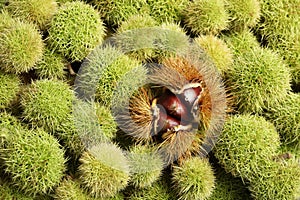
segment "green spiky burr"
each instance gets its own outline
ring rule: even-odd
[[[228,89],[233,96],[237,111],[241,113],[262,113],[264,109],[269,109],[278,106],[278,103],[286,97],[291,88],[290,84],[291,80],[290,72],[281,57],[272,50],[263,48],[254,48],[254,49],[236,54],[234,62],[233,68],[226,72],[226,76],[228,83]]]
[[[160,25],[158,31],[161,33],[156,36],[155,40],[159,41],[156,45],[156,54],[157,59],[161,62],[164,59],[169,57],[173,57],[177,55],[185,55],[188,51],[190,47],[189,44],[189,39],[190,39],[187,35],[186,31],[180,25],[180,24],[172,22],[165,22]]]
[[[147,28],[152,28],[158,25],[158,24],[151,16],[146,14],[140,15],[135,15],[126,20],[121,23],[117,30],[117,44],[121,47],[124,52],[130,56],[139,60],[143,61],[150,58],[154,56],[154,49],[152,48],[153,44],[153,40],[150,38],[149,40],[149,32]]]
[[[278,132],[280,133],[282,141],[286,144],[290,144],[299,148],[300,148],[300,123],[299,125],[300,119],[300,94],[291,93],[283,100],[285,101],[280,102],[279,106],[275,107],[268,111],[263,113],[264,116],[269,120],[274,123],[275,126]]]
[[[112,115],[111,110],[104,106],[98,103],[95,104],[95,109],[98,122],[99,125],[102,133],[104,136],[106,138],[111,141],[112,140],[116,137],[117,128],[117,124],[115,121],[113,116]]]
[[[1,0],[0,3],[0,12],[3,8],[3,6],[4,8],[7,2],[7,0]]]
[[[51,49],[60,53],[72,62],[75,61],[81,61],[98,45],[102,42],[105,32],[105,28],[99,14],[92,6],[80,1],[76,1],[74,2],[68,2],[62,5],[57,11],[53,17],[50,23],[48,41]]]
[[[292,72],[293,82],[294,84],[299,85],[300,81],[300,33],[299,35],[300,28],[300,24],[299,19],[300,15],[299,2],[298,0],[282,0],[278,1],[274,0],[268,0],[264,1],[260,0],[261,6],[262,18],[261,23],[257,25],[258,32],[261,34],[267,46],[272,49],[278,51],[281,55],[287,61]]]
[[[35,23],[41,30],[43,30],[47,28],[50,21],[56,11],[58,6],[57,5],[56,1],[52,0],[9,0],[9,3],[7,7],[6,7],[13,17],[19,18],[25,21],[27,21],[31,23]]]
[[[7,74],[0,71],[0,95],[1,93],[0,100],[0,109],[7,108],[17,96],[17,95],[20,90],[21,81],[20,80],[15,74]]]
[[[91,197],[88,196],[80,186],[80,184],[78,180],[73,180],[71,177],[64,179],[60,184],[55,190],[55,194],[54,199],[61,200],[91,200]]]
[[[231,116],[226,122],[223,129],[223,133],[221,134],[214,150],[214,154],[226,171],[226,172],[230,172],[235,176],[239,176],[245,180],[252,180],[255,175],[259,174],[261,167],[265,164],[265,160],[271,160],[275,154],[280,145],[279,136],[273,124],[267,121],[262,117],[250,115],[238,115],[234,116]]]
[[[7,10],[5,9],[1,10],[0,8],[0,15],[1,19],[0,24],[0,32],[1,32],[15,23],[15,21]]]
[[[35,72],[40,79],[61,79],[65,78],[66,73],[64,70],[66,66],[67,62],[64,57],[57,53],[51,51],[50,49],[46,48],[42,58],[37,64],[34,68],[35,68]]]
[[[238,56],[239,54],[247,52],[259,47],[260,45],[260,44],[257,39],[253,32],[249,30],[242,30],[244,31],[228,34],[230,35],[222,35],[222,37],[221,37],[226,43],[229,48],[232,49],[233,52],[235,56]]]
[[[210,200],[250,200],[251,198],[250,191],[247,189],[248,185],[243,182],[240,178],[236,178],[231,175],[230,173],[226,173],[222,168],[219,167],[215,169],[216,182],[215,187],[213,191],[211,196],[207,199]]]
[[[60,148],[60,144],[58,142],[53,136],[40,129],[34,130],[28,130],[25,128],[16,128],[10,132],[8,139],[6,141],[5,150],[1,155],[1,159],[5,160],[5,172],[9,174],[15,186],[25,193],[33,197],[40,194],[45,194],[51,190],[60,182],[65,170],[65,166],[64,151]]]
[[[77,160],[81,157],[82,154],[85,150],[85,146],[82,141],[79,132],[78,128],[76,124],[75,125],[76,121],[73,116],[74,115],[71,115],[63,121],[60,126],[57,127],[57,130],[55,130],[55,135],[59,140],[62,146],[63,146],[70,158]]]
[[[118,192],[126,187],[128,183],[130,175],[130,171],[127,159],[124,155],[120,148],[115,145],[111,143],[102,143],[90,148],[89,152],[85,152],[80,159],[81,165],[79,166],[80,180],[82,185],[87,192],[92,196],[96,198],[104,198],[111,197],[117,194]]]
[[[176,197],[171,191],[168,184],[164,181],[166,180],[158,180],[160,181],[154,182],[150,187],[142,188],[144,189],[133,190],[129,196],[130,199],[133,200],[151,200],[156,199],[165,200],[176,199]]]
[[[130,181],[133,186],[137,188],[140,188],[151,187],[152,183],[153,183],[159,179],[162,173],[163,167],[163,161],[159,154],[155,151],[155,149],[148,146],[140,145],[136,145],[131,148],[129,154],[129,160],[131,168],[131,177]]]
[[[21,104],[24,110],[22,114],[24,118],[31,126],[36,127],[41,127],[48,131],[53,133],[58,130],[62,123],[67,120],[72,110],[72,102],[74,99],[74,93],[66,83],[59,80],[48,80],[39,80],[34,82],[30,85],[28,87],[21,97]]]
[[[231,31],[241,31],[255,26],[258,22],[260,18],[260,0],[228,0],[230,1],[226,1],[225,7],[229,14],[230,27]]]
[[[78,100],[73,102],[73,110],[71,115],[59,126],[59,130],[56,131],[56,135],[60,138],[64,146],[69,152],[72,157],[76,159],[80,157],[86,148],[100,142],[106,142],[114,140],[116,138],[117,126],[115,121],[110,110],[106,107],[95,102],[91,103]]]
[[[147,70],[141,63],[141,62],[128,56],[123,54],[120,49],[113,47],[110,45],[104,45],[96,48],[87,58],[81,67],[78,78],[75,82],[75,89],[79,97],[83,99],[95,99],[103,105],[109,107],[113,104],[115,108],[119,108],[124,103],[128,103],[128,99],[139,86],[145,82],[146,78]]]
[[[126,55],[121,55],[103,70],[102,74],[98,82],[95,97],[101,104],[110,106],[115,99],[119,99],[117,96],[124,98],[125,97],[121,95],[129,96],[127,93],[132,91],[126,91],[132,86],[138,85],[141,80],[145,80],[145,78],[147,71],[142,65],[141,62]],[[123,81],[121,80],[128,81],[128,88],[127,83],[123,82],[125,84],[123,88],[118,81]],[[124,91],[118,91],[122,89]]]
[[[15,117],[10,114],[10,113],[3,111],[4,112],[0,112],[0,128],[1,132],[0,137],[0,156],[1,154],[1,149],[4,148],[4,145],[6,141],[7,141],[10,136],[10,132],[17,128],[20,128],[21,124],[19,120]]]
[[[4,26],[0,27],[1,32],[0,37],[0,57],[1,69],[6,72],[19,74],[31,70],[35,65],[42,57],[44,48],[44,45],[41,34],[33,24],[25,23],[17,19],[8,19],[8,22],[5,19]]]
[[[226,29],[228,27],[229,17],[227,12],[225,8],[225,2],[222,0],[196,0],[191,3],[186,9],[184,13],[184,22],[185,26],[189,28],[194,34],[217,34],[221,31]]]
[[[179,22],[181,21],[183,16],[184,10],[189,5],[189,1],[187,0],[148,0],[147,3],[149,7],[149,11],[151,16],[157,21],[161,23],[168,22]]]
[[[134,1],[128,0],[113,0],[115,1],[109,0],[91,0],[92,5],[96,7],[99,12],[101,16],[109,25],[116,26],[121,24],[122,22],[127,20],[131,16],[139,14],[141,9],[146,6],[146,1],[144,0],[138,0]]]
[[[172,174],[172,179],[175,189],[177,192],[179,199],[183,200],[194,199],[207,199],[211,195],[213,190],[215,186],[215,178],[213,170],[207,159],[203,159],[199,157],[193,157],[185,161],[181,166],[174,166]]]
[[[54,199],[61,200],[122,200],[124,199],[122,195],[120,194],[115,195],[114,197],[104,198],[94,198],[84,191],[80,184],[79,180],[71,178],[72,177],[67,177],[67,178],[63,180],[60,184],[55,190],[55,192]]]
[[[14,199],[23,200],[34,200],[34,198],[24,194],[16,189],[17,188],[14,188],[6,182],[2,180],[0,180],[0,198],[3,200],[10,200]]]
[[[299,162],[293,160],[286,162],[280,162],[270,161],[265,164],[264,168],[262,168],[258,176],[250,182],[249,188],[251,192],[253,198],[256,200],[267,199],[265,200],[282,199],[288,200],[291,199],[299,199],[300,195],[300,171]]]
[[[138,15],[134,15],[129,18],[125,21],[123,21],[120,25],[117,30],[118,33],[121,33],[130,30],[142,28],[149,27],[153,27],[158,25],[158,23],[154,18],[147,14],[140,14]]]
[[[202,49],[203,48],[206,53],[210,58],[215,65],[216,68],[222,73],[226,72],[226,71],[232,67],[233,63],[233,55],[232,51],[223,40],[215,36],[211,35],[202,35],[194,39],[195,43],[199,45]]]

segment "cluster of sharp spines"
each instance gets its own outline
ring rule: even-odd
[[[93,161],[93,167],[107,170],[108,174],[105,178],[110,177],[110,172],[119,176],[110,179],[111,183],[117,180],[125,180],[129,186],[121,184],[110,187],[105,196],[116,196],[115,199],[124,199],[124,195],[118,192],[126,187],[124,194],[132,199],[184,199],[195,198],[212,199],[226,195],[233,199],[245,198],[237,191],[228,191],[222,181],[224,176],[217,173],[212,176],[210,166],[204,166],[205,160],[189,160],[191,156],[185,155],[178,162],[172,182],[174,188],[170,188],[160,176],[159,170],[144,174],[132,173],[124,169],[119,171],[105,165],[106,161],[97,158],[91,152],[93,140],[88,148],[82,141],[82,135],[78,135],[78,124],[86,122],[74,118],[72,108],[73,88],[66,85],[73,82],[77,64],[83,61],[86,56],[111,33],[121,34],[136,28],[155,27],[165,33],[170,40],[160,39],[168,49],[140,49],[126,53],[116,66],[130,65],[121,72],[112,68],[104,73],[118,82],[124,73],[128,76],[139,75],[132,79],[131,84],[140,84],[139,79],[144,79],[148,71],[143,66],[131,74],[126,74],[135,66],[151,60],[161,62],[167,57],[175,56],[172,48],[185,53],[190,34],[196,43],[201,46],[224,78],[230,102],[229,108],[232,112],[226,121],[225,127],[214,153],[226,171],[238,177],[233,181],[233,177],[227,177],[231,184],[241,177],[245,183],[239,191],[243,191],[248,187],[247,195],[252,195],[254,199],[290,199],[299,186],[299,136],[299,95],[294,92],[299,91],[300,77],[299,62],[300,38],[298,32],[300,28],[299,21],[299,0],[276,1],[272,0],[230,1],[213,0],[180,1],[176,0],[150,1],[139,0],[134,2],[115,0],[111,1],[35,0],[9,0],[0,2],[0,94],[0,125],[1,129],[0,142],[0,166],[6,168],[9,179],[0,178],[0,198],[34,199],[47,199],[50,192],[55,199],[67,199],[75,194],[77,199],[94,199],[102,194],[92,185],[97,183],[86,170],[86,160]],[[271,146],[260,143],[252,144],[259,166],[249,162],[241,166],[232,159],[230,166],[219,157],[224,153],[221,144],[226,144],[228,152],[238,147],[243,148],[243,145],[234,147],[238,141],[244,142],[245,138],[228,139],[235,126],[243,126],[238,129],[243,135],[250,130],[267,138],[267,134],[273,135],[276,140]],[[97,96],[100,105],[89,105],[92,114],[97,116],[99,120],[107,117],[107,123],[100,124],[106,131],[104,141],[118,141],[116,127],[109,108],[114,88],[109,79],[103,79],[99,84]],[[56,166],[57,171],[45,168],[45,162],[38,163],[39,159],[31,161],[22,150],[33,151],[28,135],[38,141],[42,149],[48,148],[47,152],[36,151],[38,155],[48,154],[49,162]],[[199,181],[195,183],[193,177],[185,180],[175,176],[190,169],[202,177],[189,161],[203,167],[202,171],[211,175],[206,179],[207,183]],[[73,177],[66,175],[65,168],[74,160],[81,159],[81,174]],[[14,166],[28,163],[37,168],[44,166],[45,174],[31,174],[26,170],[20,172]],[[145,150],[135,150],[140,146],[134,146],[131,150],[133,163],[138,163]],[[137,135],[143,130],[139,129],[135,132],[131,131],[134,141],[149,142],[149,135]],[[117,145],[113,144],[102,148],[123,157]],[[68,26],[79,24],[81,20],[89,26],[86,32],[79,27],[72,29]],[[40,183],[27,181],[29,176],[40,176]],[[278,148],[276,153],[266,153],[264,146]],[[85,130],[90,131],[96,120],[88,124]],[[156,169],[160,169],[159,155],[153,162],[157,164]],[[187,190],[192,185],[206,190]],[[151,110],[151,105],[144,101],[145,110]],[[128,94],[128,89],[124,83],[122,94]],[[50,150],[44,142],[46,141],[53,145]],[[191,151],[200,149],[194,143]],[[261,171],[247,172],[253,167]],[[103,135],[101,131],[96,133],[93,137]],[[114,105],[119,106],[124,103],[116,101]],[[144,182],[152,186],[144,188]],[[281,147],[276,143],[279,136]],[[253,73],[259,75],[254,81]],[[62,156],[73,158],[67,161]],[[75,38],[79,38],[83,43],[78,42]],[[11,158],[11,162],[2,162]],[[104,183],[100,188],[107,188]],[[15,115],[18,119],[7,114]],[[50,109],[46,104],[51,104]],[[215,130],[221,125],[216,125]],[[2,153],[6,151],[12,154]]]

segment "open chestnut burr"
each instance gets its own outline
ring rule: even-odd
[[[116,115],[116,119],[120,128],[128,135],[133,137],[138,142],[155,145],[167,165],[193,155],[206,155],[211,149],[217,137],[221,130],[225,119],[226,111],[226,97],[224,88],[221,80],[218,75],[209,62],[200,61],[195,58],[180,56],[165,59],[161,65],[152,65],[148,68],[149,72],[148,77],[149,84],[142,87],[130,98],[128,108]]]

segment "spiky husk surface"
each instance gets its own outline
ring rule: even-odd
[[[86,194],[84,190],[80,187],[80,182],[79,184],[78,180],[74,180],[70,178],[65,178],[55,190],[55,194],[54,199],[61,200],[91,200],[92,198]]]
[[[0,12],[3,8],[4,6],[5,8],[6,0],[1,0],[0,3]]]
[[[104,136],[110,140],[113,140],[116,136],[117,128],[117,124],[115,121],[113,116],[112,115],[111,110],[104,106],[103,106],[97,102],[95,105],[96,114],[97,118],[101,131]]]
[[[82,61],[96,46],[102,42],[105,32],[105,28],[100,18],[99,14],[92,6],[80,1],[76,1],[74,2],[68,2],[64,4],[59,8],[57,12],[53,17],[50,24],[48,40],[51,49],[56,51],[60,53],[71,61]]]
[[[117,194],[120,190],[124,189],[127,185],[129,180],[129,176],[130,171],[129,167],[128,162],[120,148],[115,145],[111,143],[102,143],[89,149],[89,152],[85,152],[80,159],[81,165],[79,166],[80,178],[82,185],[88,193],[97,198],[111,197]]]
[[[124,52],[132,57],[142,61],[150,58],[154,56],[154,49],[152,48],[153,44],[153,40],[149,40],[149,36],[146,28],[154,27],[158,25],[158,24],[151,16],[146,14],[136,15],[132,16],[127,20],[121,23],[117,30],[117,39],[116,41],[118,45]],[[132,30],[132,35],[131,33]]]
[[[38,27],[42,30],[44,30],[48,25],[57,8],[57,4],[55,0],[9,0],[9,3],[7,7],[6,7],[13,17],[16,17],[29,22],[37,24]]]
[[[39,80],[32,83],[23,94],[21,97],[21,104],[24,110],[22,114],[24,118],[31,126],[36,127],[41,127],[50,132],[54,132],[59,129],[59,128],[64,121],[67,120],[72,110],[72,102],[74,99],[74,93],[67,84],[61,81],[57,80]]]
[[[91,0],[91,2],[98,10],[102,18],[110,24],[114,26],[119,25],[124,21],[125,21],[130,17],[134,15],[139,14],[141,9],[146,6],[146,1],[144,0],[138,0],[134,1],[128,0]]]
[[[1,180],[0,181],[0,198],[3,200],[10,200],[14,199],[23,200],[34,200],[34,198],[24,194],[16,189],[17,188],[13,188],[12,186],[5,182]]]
[[[123,21],[120,25],[117,30],[118,33],[121,33],[129,30],[142,28],[149,27],[153,27],[157,25],[158,25],[158,23],[154,18],[147,14],[142,14],[138,15],[134,15],[129,18],[125,21]]]
[[[101,198],[95,198],[91,196],[85,191],[83,189],[80,184],[79,180],[68,177],[69,178],[64,179],[56,189],[55,191],[54,198],[54,199],[59,200],[122,200],[124,199],[123,195],[119,193],[114,196],[115,197]]]
[[[64,78],[66,74],[64,70],[66,62],[66,60],[59,54],[54,52],[47,48],[46,48],[42,58],[41,61],[38,62],[34,68],[35,68],[35,72],[40,79],[62,79]]]
[[[206,53],[211,59],[212,61],[215,65],[218,70],[222,73],[226,72],[226,71],[232,67],[233,63],[233,55],[232,51],[223,40],[215,36],[211,35],[202,35],[194,39],[196,44],[197,44],[202,48],[203,48]]]
[[[230,173],[226,173],[223,169],[219,167],[215,169],[216,182],[215,187],[213,191],[211,196],[207,199],[210,200],[249,200],[251,199],[250,195],[250,191],[247,188],[248,185],[245,185],[241,179],[233,177]]]
[[[202,200],[203,199],[207,199],[211,195],[213,190],[215,186],[215,178],[213,170],[211,166],[207,160],[199,157],[194,157],[190,159],[185,160],[182,166],[174,166],[172,174],[172,179],[178,194],[179,199],[183,200],[196,199]]]
[[[234,64],[232,69],[227,71],[225,75],[228,83],[228,88],[233,96],[237,111],[241,113],[262,113],[264,109],[273,108],[277,106],[279,101],[283,100],[291,89],[290,83],[291,79],[290,72],[281,57],[271,50],[260,48],[253,48],[255,49],[236,54]]]
[[[260,18],[260,4],[259,0],[228,0],[225,7],[229,14],[230,26],[231,31],[238,31],[245,30],[248,28],[254,27],[258,22]]]
[[[0,24],[0,32],[1,32],[11,25],[12,24],[14,23],[14,20],[7,10],[1,10],[0,8],[0,15],[1,19]]]
[[[228,27],[229,17],[227,12],[225,8],[225,2],[222,0],[196,0],[191,3],[186,9],[184,13],[184,20],[185,26],[187,26],[193,33],[198,34],[217,34]]]
[[[231,116],[226,122],[223,129],[223,133],[221,134],[214,150],[214,154],[226,171],[226,172],[230,172],[235,176],[239,176],[245,180],[251,180],[258,174],[265,163],[265,160],[270,160],[275,154],[280,145],[279,136],[273,124],[267,121],[263,117],[248,115],[237,115],[235,116]]]
[[[98,101],[104,105],[111,105],[112,102],[117,103],[113,100],[122,100],[118,98],[128,99],[131,92],[130,90],[131,87],[137,87],[141,81],[145,80],[145,77],[147,72],[146,68],[142,67],[141,62],[126,55],[121,55],[108,66],[104,69],[98,82],[97,89],[95,96]]]
[[[13,116],[9,113],[4,111],[0,113],[0,128],[1,132],[0,139],[0,155],[2,152],[2,148],[4,148],[4,142],[10,137],[10,133],[12,130],[13,132],[15,128],[19,128],[21,125],[21,124],[17,118]]]
[[[243,31],[235,33],[232,33],[228,35],[222,35],[222,38],[226,43],[230,49],[232,49],[233,52],[235,56],[239,56],[238,55],[252,50],[253,49],[258,48],[260,45],[255,35],[249,30],[243,30]]]
[[[275,107],[269,111],[268,112],[264,112],[264,116],[269,120],[274,123],[275,126],[285,144],[291,144],[291,143],[297,147],[300,148],[300,122],[300,94],[297,94],[291,93],[283,100],[285,101],[280,102],[279,106]]]
[[[44,48],[44,44],[41,35],[37,29],[34,24],[25,23],[17,19],[15,20],[9,20],[4,22],[4,26],[2,30],[0,25],[0,60],[1,68],[6,72],[19,74],[23,72],[27,72],[32,69],[35,65],[42,57]]]
[[[265,164],[264,168],[262,168],[258,176],[250,182],[250,186],[249,188],[255,200],[267,199],[266,200],[280,199],[284,200],[297,199],[300,197],[300,169],[299,162],[293,160],[288,162],[281,162],[283,163],[278,162],[270,161]]]
[[[163,167],[163,161],[160,157],[160,156],[155,150],[155,149],[148,146],[136,145],[138,146],[133,146],[130,150],[129,155],[128,155],[131,168],[131,177],[130,181],[133,186],[137,188],[141,188],[150,187],[154,182],[158,180],[162,173]]]
[[[7,108],[10,104],[17,96],[18,93],[20,89],[20,86],[21,82],[17,75],[11,74],[7,74],[0,71],[0,95],[1,93],[0,100],[0,109]]]
[[[155,182],[150,186],[152,187],[145,187],[147,188],[132,191],[132,192],[129,198],[132,200],[151,200],[156,199],[165,200],[176,199],[176,196],[170,192],[171,190],[167,184],[162,180]]]
[[[189,1],[187,0],[148,0],[147,3],[148,3],[150,15],[157,21],[161,23],[166,22],[179,22],[182,20],[182,16],[185,8],[189,6]]]
[[[141,63],[141,62],[128,56],[123,54],[120,49],[118,49],[109,45],[104,45],[96,48],[87,58],[81,67],[78,78],[75,83],[75,88],[79,97],[83,99],[95,99],[103,105],[109,107],[112,105],[118,109],[124,102],[128,104],[128,99],[132,94],[146,79],[147,70]]]
[[[264,1],[260,0],[262,13],[262,22],[258,26],[258,31],[266,41],[268,47],[277,51],[287,60],[291,69],[293,77],[293,81],[297,84],[300,84],[300,33],[300,23],[299,19],[300,15],[300,8],[299,10],[300,0],[282,0],[278,1],[274,0],[268,0]]]
[[[160,25],[158,31],[160,31],[160,34],[155,39],[159,41],[158,45],[156,47],[156,51],[158,60],[161,61],[167,57],[170,57],[178,55],[183,55],[188,52],[189,46],[189,37],[188,37],[186,32],[180,25],[180,24],[173,22],[165,22]]]
[[[26,130],[26,128],[15,128],[14,131],[11,131],[9,136],[5,143],[5,151],[1,154],[1,158],[5,161],[5,172],[10,175],[14,183],[14,185],[29,195],[34,196],[38,194],[45,194],[50,190],[51,190],[60,182],[65,170],[65,165],[64,152],[61,148],[57,140],[51,135],[40,129],[34,130]]]

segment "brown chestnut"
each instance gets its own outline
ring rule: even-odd
[[[158,104],[162,105],[164,107],[168,114],[175,118],[179,120],[183,119],[184,120],[188,120],[188,112],[186,107],[177,96],[168,90],[158,99]]]
[[[173,117],[169,115],[168,114],[163,106],[159,104],[157,104],[156,106],[155,104],[154,113],[155,117],[154,124],[154,130],[156,134],[159,132],[163,132],[171,129],[175,127],[176,126],[180,125],[180,121]]]

